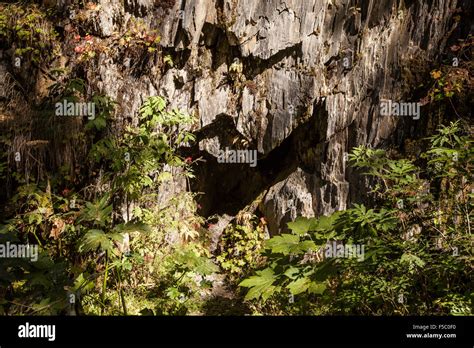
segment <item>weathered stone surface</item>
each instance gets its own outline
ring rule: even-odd
[[[199,118],[199,128],[218,126],[218,115],[227,115],[232,123],[225,123],[226,131],[250,149],[258,149],[260,165],[252,173],[230,167],[211,179],[205,170],[197,181],[214,180],[214,185],[207,185],[205,193],[212,197],[217,196],[212,191],[225,176],[243,181],[237,189],[252,191],[248,195],[208,198],[203,209],[209,213],[217,211],[223,199],[244,207],[262,191],[269,189],[260,210],[271,221],[270,230],[275,233],[297,215],[314,216],[346,208],[352,199],[359,196],[365,185],[347,169],[344,154],[359,143],[375,146],[394,141],[394,131],[399,123],[411,121],[379,116],[378,104],[381,98],[410,99],[409,91],[412,84],[410,70],[413,65],[424,66],[437,57],[444,47],[451,23],[452,10],[457,6],[457,0],[412,1],[382,0],[359,1],[339,0],[324,1],[320,0],[157,0],[100,0],[101,10],[91,15],[88,23],[91,33],[106,41],[115,35],[124,36],[133,15],[142,19],[145,27],[159,30],[164,52],[157,52],[146,59],[141,56],[130,56],[130,68],[124,68],[122,55],[101,54],[95,69],[89,70],[87,79],[102,92],[114,98],[120,106],[118,117],[133,117],[147,96],[159,94],[166,96],[174,106],[194,112]],[[197,150],[208,159],[207,165],[213,165],[219,149],[223,148],[224,136],[202,136]],[[227,72],[235,57],[243,61],[243,80],[232,80]],[[279,168],[277,154],[288,157],[289,169]],[[161,57],[166,53],[173,57],[174,67],[165,67]],[[307,127],[297,135],[302,139],[288,140],[301,125]],[[247,201],[238,202],[236,197],[246,197]]]
[[[324,146],[318,148],[315,155],[308,155],[305,161],[320,161],[312,172],[303,171],[298,164],[294,172],[280,182],[266,183],[271,186],[261,211],[271,220],[270,231],[275,232],[298,215],[312,216],[346,208],[349,203],[349,189],[359,190],[364,187],[349,187],[343,154],[353,146],[364,143],[376,146],[390,138],[399,120],[379,116],[378,103],[380,98],[405,99],[411,82],[400,79],[400,75],[413,59],[421,55],[427,59],[434,58],[440,51],[456,1],[435,1],[430,4],[417,2],[404,6],[398,1],[367,1],[355,6],[349,1],[287,0],[228,0],[220,1],[200,0],[196,1],[178,1],[159,22],[163,45],[178,51],[189,51],[189,57],[181,66],[168,70],[164,76],[146,73],[137,81],[110,76],[114,68],[106,64],[100,70],[104,92],[121,99],[128,113],[134,114],[145,96],[159,92],[167,96],[174,105],[198,113],[201,127],[211,125],[219,114],[231,115],[236,129],[263,158],[282,144],[298,125],[306,122],[315,113],[314,106],[324,107],[327,119],[315,121],[324,132],[319,140]],[[228,68],[234,57],[241,57],[247,85],[239,86],[228,78]],[[156,22],[156,15],[165,11],[154,9],[150,2],[142,0],[140,14],[152,28]],[[217,137],[200,141],[200,150],[216,156],[222,145]],[[109,16],[99,16],[101,32],[108,36],[113,29]],[[114,13],[121,13],[120,5],[103,1],[103,7],[112,6]],[[181,79],[182,85],[177,89],[176,79]],[[219,203],[212,200],[211,206]]]

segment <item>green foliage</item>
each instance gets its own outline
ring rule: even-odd
[[[154,308],[151,313],[176,314],[199,311],[202,291],[209,291],[212,280],[202,280],[208,276],[213,276],[219,269],[211,260],[209,252],[203,246],[208,242],[201,234],[202,219],[197,216],[194,195],[181,195],[168,199],[168,206],[160,207],[156,205],[156,196],[161,184],[177,178],[170,168],[179,167],[182,176],[190,178],[189,164],[176,154],[177,148],[195,139],[186,129],[193,123],[193,118],[175,109],[169,111],[166,101],[159,97],[152,97],[141,107],[138,126],[128,128],[122,136],[111,135],[112,119],[115,104],[109,98],[95,95],[92,100],[96,106],[96,118],[86,123],[85,132],[92,143],[90,170],[104,173],[91,198],[90,191],[76,192],[74,188],[61,190],[59,185],[64,181],[50,181],[36,185],[22,185],[9,204],[12,217],[1,226],[0,236],[13,242],[33,242],[39,245],[41,262],[31,263],[21,260],[6,260],[0,283],[0,293],[10,293],[9,297],[0,304],[0,312],[11,314],[52,314],[69,313],[72,309],[67,295],[72,293],[77,296],[77,311],[92,314],[138,314],[147,308]],[[82,99],[86,91],[84,81],[80,79],[69,79],[67,83],[53,86],[56,95],[74,100]],[[151,297],[144,294],[143,279],[159,290]],[[120,209],[126,205],[126,223]],[[150,269],[150,259],[157,262]]]
[[[183,243],[192,240],[200,235],[194,228],[198,223],[191,212],[196,207],[187,200],[170,201],[171,206],[176,203],[173,212],[177,214],[176,219],[170,219],[171,209],[151,209],[161,184],[174,178],[165,168],[175,166],[184,168],[183,175],[191,176],[187,169],[187,164],[175,153],[178,147],[193,140],[193,136],[185,130],[193,121],[192,117],[177,110],[168,110],[166,101],[160,97],[151,97],[141,106],[138,125],[134,127],[127,127],[124,136],[106,136],[93,145],[90,155],[93,162],[103,166],[104,176],[104,184],[109,183],[111,187],[111,197],[124,201],[127,206],[127,218],[141,223],[118,224],[114,222],[107,230],[97,228],[102,227],[98,221],[107,222],[107,217],[98,214],[110,215],[114,209],[105,203],[108,199],[99,200],[97,207],[89,203],[79,219],[86,215],[93,224],[84,236],[80,245],[80,251],[91,251],[96,250],[105,252],[111,263],[106,265],[106,272],[117,267],[117,276],[130,275],[134,272],[151,278],[153,283],[167,284],[166,289],[156,301],[161,303],[160,307],[170,306],[168,311],[187,311],[187,307],[177,300],[176,293],[185,296],[198,290],[192,290],[185,284],[189,283],[189,274],[193,272],[204,275],[215,270],[215,265],[200,253],[195,250],[180,254],[171,247],[164,248],[161,243],[160,260],[171,260],[157,266],[154,271],[143,267],[143,260],[157,257],[157,249],[153,248],[147,252],[124,255],[116,251],[115,245],[122,243],[128,233],[132,237],[131,247],[141,240],[152,239],[151,243],[139,244],[137,251],[147,245],[152,245],[163,225],[172,233],[174,226]],[[106,99],[101,103],[106,114],[111,113],[110,104]],[[121,293],[121,302],[135,301],[134,297]],[[147,230],[154,233],[156,237],[150,237],[150,233],[139,234],[135,232]],[[102,302],[107,299],[104,280]],[[137,295],[137,289],[130,284],[132,294]],[[161,276],[168,281],[158,281],[157,273]],[[129,207],[133,201],[134,207],[131,212]],[[169,234],[163,232],[161,239]],[[190,247],[198,245],[191,242]],[[122,284],[117,284],[118,288],[122,288]],[[178,273],[182,274],[178,277],[174,277]],[[161,241],[166,243],[166,238]]]
[[[165,57],[164,55],[163,62],[166,66],[167,65],[172,68],[174,65],[174,63],[172,59],[171,55],[166,55]]]
[[[265,255],[267,259],[266,267],[239,284],[249,290],[245,298],[265,305],[265,301],[279,301],[279,308],[286,308],[286,313],[338,314],[471,314],[472,289],[468,286],[472,267],[471,228],[473,201],[472,165],[473,161],[472,139],[463,134],[459,122],[438,129],[438,133],[429,138],[431,147],[421,156],[427,159],[426,168],[416,166],[411,160],[391,159],[384,150],[356,147],[350,157],[353,167],[364,169],[366,174],[376,179],[373,193],[379,196],[381,208],[370,208],[355,204],[353,208],[324,217],[307,219],[302,217],[288,224],[291,233],[276,236],[267,241]],[[334,257],[326,253],[327,246],[334,242],[364,246],[364,258]],[[292,305],[288,304],[288,296],[297,296]]]
[[[470,76],[472,73],[472,49],[474,46],[474,39],[471,33],[465,40],[458,39],[458,43],[450,47],[450,55],[454,56],[448,62],[437,69],[430,71],[431,80],[427,94],[421,101],[422,105],[429,103],[439,102],[445,100],[450,100],[456,97],[462,97],[468,96],[471,89],[470,84]]]
[[[161,40],[160,36],[156,30],[147,30],[147,29],[143,20],[132,17],[128,24],[128,28],[126,32],[123,36],[119,41],[119,46],[124,47],[129,49],[136,47],[146,47],[148,52],[152,53],[156,51]]]
[[[0,259],[0,290],[3,294],[6,288],[10,288],[10,294],[4,298],[0,304],[0,312],[6,314],[57,314],[67,307],[67,299],[64,286],[70,284],[67,271],[68,266],[63,257],[57,253],[58,244],[54,241],[50,243],[45,242],[53,235],[62,214],[58,213],[64,206],[64,200],[35,185],[22,185],[12,200],[12,205],[17,214],[0,226],[0,243],[29,244],[37,244],[39,253],[37,262],[31,262],[27,259]],[[20,302],[20,307],[16,304]]]
[[[230,278],[240,278],[248,274],[250,270],[254,269],[260,264],[261,260],[259,253],[263,247],[265,237],[265,233],[262,227],[257,225],[257,220],[256,216],[252,216],[247,223],[242,225],[236,224],[230,224],[224,231],[220,241],[220,250],[217,255],[216,260],[222,269],[227,272]]]
[[[218,271],[218,267],[208,258],[200,255],[194,250],[185,250],[177,253],[177,257],[173,258],[173,261],[178,271],[186,272],[193,271],[198,273],[202,275],[209,275],[213,273]]]
[[[324,245],[327,239],[335,236],[333,226],[339,215],[335,214],[331,217],[324,217],[320,220],[314,219],[299,218],[295,221],[288,224],[291,234],[283,234],[269,239],[265,244],[268,267],[240,283],[240,286],[250,288],[245,300],[258,299],[267,300],[276,293],[285,293],[289,295],[297,295],[306,292],[312,296],[321,295],[326,288],[326,276],[331,273],[331,268],[326,264],[321,264],[318,268],[306,263],[306,258],[311,255]]]
[[[109,120],[113,113],[116,103],[108,97],[99,95],[94,95],[92,98],[92,102],[95,104],[96,112],[94,119],[89,120],[85,127],[86,130],[90,130],[94,129],[96,131],[100,131],[105,129],[107,125],[107,120]]]
[[[288,234],[283,234],[280,236],[276,236],[269,240],[266,244],[267,248],[271,250],[272,253],[280,253],[285,256],[291,255],[295,255],[304,253],[307,249],[315,249],[316,247],[315,243],[310,240],[300,240],[300,237],[298,235]]]
[[[240,283],[240,286],[249,287],[250,289],[246,296],[247,300],[261,297],[264,300],[268,299],[275,291],[277,288],[273,284],[277,278],[271,268],[267,268],[261,271],[257,271],[257,276],[252,276],[245,280]]]
[[[91,223],[95,226],[104,226],[110,223],[110,215],[112,211],[112,205],[108,205],[109,195],[104,195],[103,197],[95,202],[85,202],[85,206],[81,212],[81,214],[78,219],[78,222],[86,221]]]
[[[472,144],[474,142],[467,136],[460,136],[459,134],[461,131],[459,122],[449,124],[451,125],[439,129],[437,134],[429,138],[432,144],[431,148],[427,151],[424,157],[428,159],[428,163],[431,173],[435,174],[437,178],[449,178],[458,179],[471,174],[472,172],[474,152]]]
[[[145,189],[153,190],[163,182],[170,178],[169,172],[165,171],[165,165],[186,167],[186,162],[176,154],[177,148],[194,140],[194,136],[185,129],[194,122],[192,117],[175,109],[171,110],[166,109],[167,101],[160,97],[150,97],[140,109],[140,120],[137,127],[128,126],[123,137],[106,137],[94,144],[89,157],[96,163],[106,163],[107,180],[111,180],[114,191],[127,196],[129,200],[134,200],[140,197]],[[189,171],[185,171],[185,175],[192,176]]]
[[[47,19],[47,15],[34,4],[23,5],[21,4],[0,4],[0,37],[15,49],[15,57],[30,58],[33,62],[38,63],[49,58],[54,49],[56,49],[56,39],[58,35]]]
[[[132,261],[134,268],[134,272],[129,274],[130,280],[129,295],[142,297],[144,283],[155,289],[147,294],[148,302],[145,309],[142,302],[136,309],[141,312],[143,310],[149,314],[178,314],[199,313],[200,307],[203,303],[203,297],[208,296],[212,286],[212,281],[218,272],[218,268],[211,259],[210,251],[204,247],[206,243],[206,237],[203,229],[197,228],[203,221],[195,215],[196,205],[191,194],[183,194],[170,201],[168,206],[164,208],[155,207],[147,209],[143,208],[134,210],[134,216],[141,216],[143,220],[153,227],[153,233],[134,236],[131,242],[131,247],[135,252],[136,257]]]
[[[49,94],[56,96],[53,101],[55,103],[61,103],[65,100],[69,102],[90,102],[94,104],[94,109],[95,113],[94,118],[88,119],[84,129],[93,135],[106,129],[107,123],[111,121],[115,108],[116,104],[112,99],[106,96],[95,94],[92,97],[87,94],[87,89],[86,82],[80,78],[68,78],[52,84],[48,87]],[[69,120],[66,118],[63,122],[67,123]],[[63,70],[61,73],[65,73]]]
[[[433,84],[429,91],[427,98],[426,96],[427,101],[438,101],[442,100],[446,98],[451,98],[456,94],[462,93],[465,76],[459,73],[459,69],[455,69],[451,67],[447,66],[440,70],[434,70],[430,73],[433,80]]]
[[[394,198],[408,190],[417,190],[419,183],[419,169],[410,160],[404,159],[387,159],[387,155],[385,151],[381,149],[373,149],[360,146],[355,148],[349,156],[351,162],[355,168],[362,168],[367,170],[365,174],[378,178],[383,182],[383,188],[379,184],[375,185],[373,192],[386,196],[390,195]]]

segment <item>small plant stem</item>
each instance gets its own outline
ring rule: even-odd
[[[121,300],[124,315],[128,315],[127,311],[126,304],[124,296],[122,287],[121,272],[118,268],[116,272],[117,274],[119,290],[119,293]]]
[[[107,283],[108,271],[108,252],[106,249],[105,260],[105,269],[103,285],[102,290],[102,302],[101,315],[105,314],[104,313],[105,307],[104,308],[105,303],[106,287]]]

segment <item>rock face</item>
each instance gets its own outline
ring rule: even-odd
[[[264,192],[259,211],[267,217],[271,233],[276,233],[298,215],[312,216],[344,209],[353,201],[363,196],[364,184],[359,177],[349,170],[344,155],[354,146],[367,143],[374,147],[398,141],[396,129],[420,127],[416,121],[379,115],[380,99],[410,100],[409,92],[421,71],[437,58],[444,47],[457,0],[414,1],[408,0],[355,1],[341,0],[99,0],[100,10],[89,13],[86,25],[90,34],[105,42],[118,33],[124,35],[134,16],[141,19],[147,28],[157,29],[161,36],[162,51],[142,56],[101,54],[86,74],[93,87],[115,99],[121,107],[117,117],[134,117],[145,98],[151,95],[164,95],[175,106],[196,114],[199,119],[198,146],[183,150],[194,156],[201,156],[207,161],[196,169],[197,178],[193,185],[194,190],[206,193],[201,203],[204,214],[234,214]],[[222,164],[217,162],[218,152],[226,147],[258,151],[258,167],[250,168],[248,164]],[[233,74],[230,68],[236,57],[241,65],[241,73]],[[170,55],[174,66],[163,64],[163,55]],[[58,6],[67,12],[69,1],[59,1]]]

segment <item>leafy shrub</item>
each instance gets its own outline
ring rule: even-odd
[[[52,51],[57,48],[56,39],[58,35],[47,19],[47,15],[34,4],[25,5],[17,4],[0,4],[0,37],[15,49],[15,53],[16,57],[26,57],[37,63],[47,59]]]
[[[141,313],[180,314],[197,311],[204,291],[213,281],[203,279],[217,272],[217,267],[211,260],[201,225],[203,221],[197,216],[194,195],[187,194],[171,197],[165,207],[156,205],[156,196],[162,184],[174,177],[166,168],[179,167],[184,178],[191,177],[189,163],[176,154],[177,148],[193,140],[193,136],[185,130],[193,121],[192,117],[177,110],[168,110],[164,98],[153,97],[146,101],[140,111],[139,125],[128,128],[124,136],[108,136],[114,104],[108,97],[93,96],[99,115],[86,124],[86,132],[94,143],[88,157],[92,160],[91,170],[104,173],[93,193],[66,188],[59,194],[56,184],[49,181],[35,185],[22,185],[9,204],[12,217],[0,226],[0,237],[6,241],[38,244],[40,251],[40,260],[34,263],[18,260],[2,259],[0,293],[9,295],[0,304],[0,312],[11,314],[54,314],[71,312],[93,314],[137,314]],[[84,91],[82,81],[76,78],[65,86],[58,86],[60,95],[80,97]],[[143,279],[149,280],[146,290],[157,289],[155,296],[149,296],[141,284]],[[127,204],[126,220],[119,214],[123,203]],[[69,298],[72,294],[76,299],[73,309]],[[194,298],[190,302],[182,298]]]
[[[458,122],[439,128],[439,132],[430,138],[431,146],[422,156],[428,161],[425,170],[406,159],[391,160],[384,151],[361,147],[355,148],[350,157],[353,167],[366,169],[366,173],[378,180],[373,191],[381,200],[381,208],[372,209],[356,204],[353,208],[324,217],[309,219],[301,218],[288,225],[292,232],[273,237],[266,242],[267,267],[241,282],[240,286],[249,289],[245,299],[264,302],[269,299],[297,296],[293,308],[298,308],[300,313],[327,314],[470,314],[473,293],[469,286],[470,272],[472,268],[472,251],[470,247],[473,200],[472,168],[473,158],[472,139],[463,134]],[[325,257],[324,247],[331,241],[363,245],[366,251],[363,260],[348,258]]]
[[[241,225],[237,224],[229,224],[221,237],[218,255],[216,260],[222,269],[230,274],[228,274],[233,279],[247,275],[249,271],[256,268],[262,262],[260,252],[263,247],[265,236],[265,232],[263,228],[257,224],[258,220],[256,216],[252,215],[247,223]]]

